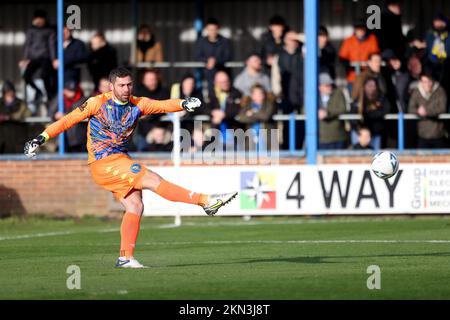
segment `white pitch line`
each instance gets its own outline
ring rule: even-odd
[[[238,240],[236,241],[186,241],[176,242],[178,241],[170,242],[157,242],[159,241],[142,243],[141,245],[184,245],[207,244],[272,244],[337,244],[360,243],[388,243],[399,244],[416,243],[445,244],[450,244],[450,240],[283,240],[255,240],[243,241]]]
[[[0,241],[5,240],[11,240],[26,239],[33,238],[44,237],[59,236],[73,234],[73,232],[71,231],[65,231],[61,232],[52,232],[42,233],[28,234],[13,236],[0,237]]]

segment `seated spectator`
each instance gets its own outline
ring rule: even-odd
[[[63,44],[64,50],[64,82],[74,82],[79,84],[81,79],[81,65],[87,62],[88,56],[88,52],[84,43],[77,39],[72,36],[72,31],[65,26],[63,30],[64,40]]]
[[[33,115],[43,115],[40,110],[41,106],[47,106],[48,101],[52,98],[56,89],[54,85],[56,77],[55,69],[57,65],[56,34],[56,29],[48,24],[47,13],[42,10],[35,10],[32,20],[32,26],[27,30],[26,35],[23,59],[19,63],[23,78],[26,84],[26,89],[27,105]]]
[[[379,150],[381,147],[382,136],[385,130],[385,123],[384,116],[390,112],[391,107],[388,100],[381,92],[379,88],[377,79],[369,77],[364,81],[363,92],[358,101],[354,103],[353,112],[359,114],[363,117],[362,124],[363,125],[368,127],[371,133],[371,147],[375,150]],[[356,144],[356,133],[354,130],[353,133],[352,144]]]
[[[219,34],[220,27],[218,21],[212,17],[211,19],[207,20],[205,27],[206,32],[206,36],[198,39],[195,48],[195,60],[198,61],[205,62],[206,66],[204,70],[204,76],[208,83],[210,89],[213,89],[214,75],[218,69],[224,69],[224,64],[232,59],[232,49],[230,40]]]
[[[59,120],[66,114],[74,110],[85,101],[82,90],[78,84],[72,80],[64,84],[63,96],[64,100],[64,112],[60,112],[58,108],[58,97],[54,97],[50,103],[49,109],[49,113],[55,120]],[[65,132],[65,138],[66,152],[86,152],[87,126],[87,122],[80,122]]]
[[[225,71],[218,71],[215,76],[214,81],[214,90],[210,91],[207,100],[207,107],[210,113],[211,119],[211,126],[216,129],[220,129],[225,137],[224,141],[226,142],[225,131],[227,129],[235,129],[243,127],[235,119],[241,108],[241,99],[242,95],[241,92],[232,86],[229,76]]]
[[[359,63],[366,62],[371,54],[380,52],[377,39],[374,34],[369,34],[366,25],[365,19],[358,19],[354,25],[354,34],[344,40],[339,51],[339,58],[343,63],[346,70],[346,78],[348,83],[352,84],[357,75],[354,68],[350,63]]]
[[[318,32],[319,59],[319,73],[328,73],[334,81],[336,75],[335,69],[336,59],[336,51],[332,44],[330,43],[329,38],[328,29],[324,26],[320,26]]]
[[[408,110],[411,113],[417,114],[420,118],[417,124],[418,142],[418,148],[447,148],[447,142],[445,138],[447,135],[443,121],[436,119],[439,115],[447,111],[447,97],[445,92],[438,82],[433,79],[431,73],[423,73],[420,77],[420,81],[417,88],[413,92],[410,98]]]
[[[319,149],[325,150],[336,149],[345,149],[347,142],[347,135],[343,121],[339,120],[339,115],[346,113],[346,101],[342,90],[333,88],[334,82],[330,75],[326,73],[321,73],[319,76],[319,106],[318,110],[319,128]]]
[[[31,112],[27,107],[24,101],[16,97],[16,91],[14,85],[9,81],[5,81],[2,88],[2,95],[0,101],[0,154],[5,153],[22,153],[24,144],[27,140],[27,128],[25,123],[23,123],[26,117],[31,116]]]
[[[145,62],[161,62],[164,60],[163,55],[163,50],[160,42],[156,40],[155,36],[150,26],[144,24],[139,27],[137,35],[136,59],[136,63]]]
[[[370,77],[376,79],[378,83],[378,87],[383,95],[387,95],[387,86],[384,78],[381,73],[382,58],[379,53],[373,53],[369,55],[367,63],[367,68],[358,75],[355,80],[353,84],[352,91],[352,96],[351,94],[352,101],[357,101],[363,93],[363,85],[366,79]]]
[[[134,94],[141,97],[146,97],[157,100],[164,100],[170,98],[170,94],[168,89],[163,85],[162,80],[162,76],[160,72],[156,69],[148,69],[144,71],[141,83],[138,84],[135,89]],[[145,117],[139,121],[137,129],[136,139],[137,139],[136,143],[137,151],[143,151],[147,144],[145,138],[150,130],[154,127],[155,123],[165,114],[153,114]]]
[[[270,80],[268,76],[262,72],[262,65],[261,58],[256,54],[251,54],[246,61],[246,68],[238,75],[236,77],[233,84],[235,88],[241,91],[244,96],[250,96],[250,89],[257,83],[263,86],[266,92],[271,92]]]
[[[171,140],[171,135],[164,125],[158,124],[147,134],[146,139],[147,144],[143,151],[150,152],[171,152],[173,148],[173,143]]]
[[[117,67],[117,53],[116,49],[107,43],[105,36],[101,33],[97,33],[91,38],[90,43],[90,48],[91,50],[88,59],[88,67],[93,81],[95,86],[94,91],[98,90],[98,86],[99,82],[102,77],[108,77],[111,70]]]
[[[275,108],[273,102],[268,95],[264,87],[260,84],[256,84],[251,87],[249,96],[244,97],[242,101],[242,107],[236,118],[239,122],[248,125],[247,129],[253,129],[253,139],[254,145],[249,145],[246,149],[254,150],[257,144],[258,149],[266,150],[270,145],[270,130],[268,130],[266,137],[260,135],[260,129],[271,129],[270,123],[272,122],[271,118],[275,111]]]
[[[427,45],[425,50],[426,66],[431,69],[433,77],[439,82],[446,92],[447,95],[450,95],[450,43],[449,28],[450,24],[448,19],[444,14],[440,13],[433,18],[433,29],[426,35],[426,43]]]
[[[284,19],[280,15],[275,15],[270,19],[269,24],[268,31],[263,34],[261,38],[261,43],[258,51],[261,58],[263,62],[265,72],[270,74],[270,70],[272,66],[274,57],[280,53],[282,49],[284,44],[283,39],[284,35],[288,28]]]
[[[351,149],[358,150],[372,150],[371,143],[371,134],[370,129],[364,126],[360,126],[357,131],[358,136],[357,143],[351,146]]]

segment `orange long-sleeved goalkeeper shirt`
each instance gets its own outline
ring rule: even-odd
[[[137,124],[138,119],[142,116],[157,113],[161,113],[174,112],[184,110],[181,106],[181,99],[158,100],[153,100],[143,97],[132,97],[127,103],[122,103],[113,99],[112,92],[108,92],[90,98],[82,105],[49,126],[44,132],[44,136],[50,138],[54,137],[78,123],[88,118],[87,144],[88,156],[88,164],[114,154],[128,154],[127,145]]]

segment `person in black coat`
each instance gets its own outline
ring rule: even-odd
[[[116,49],[108,44],[103,34],[97,33],[91,38],[90,45],[91,51],[89,55],[88,61],[88,65],[90,73],[94,83],[95,89],[93,90],[97,90],[99,81],[102,77],[108,76],[111,70],[117,67],[117,53]]]
[[[74,82],[80,84],[81,72],[80,65],[87,62],[88,57],[88,53],[85,44],[81,41],[77,39],[73,38],[71,30],[66,27],[64,29],[64,78],[65,82]]]
[[[318,33],[319,57],[319,63],[320,73],[328,73],[334,81],[336,77],[335,64],[336,66],[336,50],[329,41],[329,36],[328,31],[325,26],[320,26]]]
[[[273,61],[274,57],[280,53],[283,49],[283,39],[284,35],[288,29],[285,20],[280,15],[275,15],[270,19],[269,24],[268,31],[264,33],[261,37],[260,44],[258,52],[263,62],[264,71],[269,74]]]
[[[224,64],[232,59],[232,48],[230,40],[219,34],[219,22],[215,19],[211,18],[206,23],[205,28],[207,35],[198,39],[195,48],[195,60],[198,61],[205,62],[206,66],[204,70],[204,76],[208,83],[210,89],[213,87],[214,75],[218,69],[224,69]]]

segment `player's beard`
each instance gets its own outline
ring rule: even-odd
[[[130,98],[130,94],[126,95],[123,94],[123,95],[120,94],[114,90],[113,92],[116,99],[122,102],[128,102]]]

